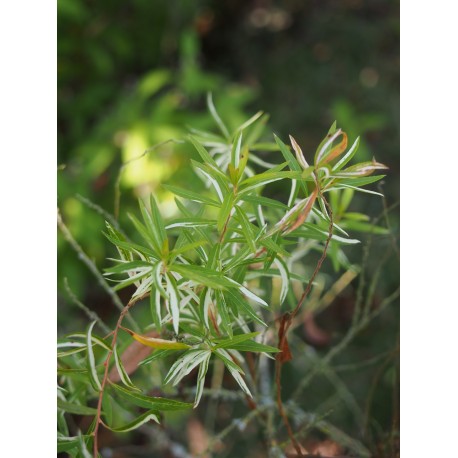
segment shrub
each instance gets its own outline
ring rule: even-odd
[[[348,165],[358,150],[358,138],[347,151],[347,134],[334,123],[312,157],[305,155],[294,138],[290,136],[291,148],[275,135],[274,142],[260,142],[267,118],[261,111],[232,132],[228,132],[209,96],[208,105],[220,134],[192,130],[187,140],[192,143],[201,160],[191,160],[194,173],[206,185],[202,193],[185,187],[163,186],[175,195],[180,217],[164,219],[153,194],[148,201],[140,200],[140,215],[129,215],[139,241],[129,239],[113,218],[106,222],[105,236],[116,248],[118,255],[102,276],[81,249],[59,215],[58,222],[63,234],[114,300],[121,313],[112,331],[94,312],[85,309],[91,321],[86,331],[65,336],[58,342],[58,450],[73,456],[99,456],[99,430],[104,427],[117,433],[132,431],[152,420],[159,423],[163,412],[198,408],[209,372],[228,370],[252,410],[262,404],[268,409],[277,409],[298,455],[301,450],[290,425],[289,415],[282,402],[281,383],[281,366],[292,358],[288,342],[288,332],[310,291],[326,255],[330,258],[335,269],[352,267],[344,252],[358,242],[344,230],[357,220],[363,230],[383,232],[383,228],[368,224],[364,215],[347,212],[355,192],[379,194],[364,187],[384,177],[373,173],[387,168],[376,161]],[[275,367],[276,395],[263,389],[258,373],[267,362]],[[287,203],[265,194],[272,182],[279,182],[290,190]],[[93,417],[83,434],[68,423],[69,414]],[[135,304],[149,302],[150,317],[148,326],[135,319]],[[268,164],[261,157],[261,151],[279,151],[284,162]],[[124,306],[115,292],[133,286],[131,298]],[[181,388],[194,372],[196,376],[192,389],[185,392]],[[165,387],[160,398],[151,392],[151,385],[159,383]],[[363,328],[371,317],[366,313],[352,330]],[[314,265],[307,274],[303,267],[306,256]],[[277,400],[266,404],[263,395]],[[105,333],[104,338],[97,334],[96,329]],[[296,295],[293,286],[302,290]]]

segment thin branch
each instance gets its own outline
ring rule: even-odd
[[[351,327],[341,341],[337,345],[330,349],[328,353],[321,359],[321,364],[313,369],[301,382],[296,389],[291,397],[293,399],[297,399],[300,394],[316,375],[321,372],[322,368],[330,363],[355,337],[359,333],[389,305],[396,299],[399,297],[400,291],[399,286],[394,292],[384,299],[376,310]]]
[[[119,232],[126,236],[115,217],[104,209],[87,198],[79,194],[76,194],[76,198],[86,205],[86,206],[95,211],[99,214],[115,228]]]
[[[108,353],[104,365],[105,369],[103,379],[102,379],[97,408],[97,413],[95,419],[95,426],[94,430],[92,434],[94,438],[94,448],[93,450],[94,458],[98,458],[98,431],[100,424],[104,424],[101,418],[102,408],[102,402],[105,389],[107,381],[108,381],[109,367],[110,360],[116,346],[117,339],[119,330],[121,327],[122,322],[129,310],[135,303],[135,301],[131,301],[124,307],[119,317],[115,328],[112,335],[111,349]]]
[[[123,313],[124,306],[118,296],[109,285],[101,273],[100,273],[95,264],[87,255],[76,241],[62,219],[59,208],[58,207],[57,216],[57,223],[64,237],[78,255],[79,259],[85,264],[97,280],[100,285],[107,293],[111,298],[116,307]],[[132,326],[137,331],[139,331],[138,325],[129,314],[127,318]]]
[[[67,292],[69,296],[73,303],[77,306],[86,314],[90,321],[96,321],[98,325],[102,328],[105,333],[111,333],[110,329],[103,321],[98,315],[97,313],[91,310],[80,301],[78,299],[74,293],[71,289],[68,283],[68,280],[65,276],[64,281],[64,285]]]
[[[320,189],[318,189],[318,194],[325,204],[329,213],[330,220],[328,236],[326,240],[323,252],[307,285],[307,286],[292,313],[284,315],[284,328],[280,334],[278,348],[282,351],[287,345],[287,333],[294,319],[310,292],[314,281],[326,257],[328,248],[332,237],[334,223],[332,210],[329,204],[322,194]],[[275,373],[275,378],[277,390],[276,396],[278,409],[280,414],[287,429],[288,435],[298,455],[302,457],[303,456],[301,448],[295,437],[289,421],[283,406],[281,394],[281,373],[283,362],[282,356],[276,358]]]

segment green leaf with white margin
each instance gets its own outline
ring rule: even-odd
[[[106,425],[111,431],[118,433],[122,433],[131,431],[136,429],[152,420],[159,424],[160,423],[159,419],[157,415],[157,411],[151,410],[141,415],[131,422],[123,426],[119,427],[113,427]]]
[[[172,317],[172,321],[174,330],[177,335],[179,331],[179,320],[180,316],[179,301],[179,292],[174,279],[171,275],[167,274],[164,275],[167,287],[168,298],[170,310]]]
[[[189,135],[188,137],[190,142],[192,143],[202,159],[204,163],[213,165],[213,166],[217,168],[218,167],[215,161],[208,152],[193,136]]]
[[[259,352],[266,353],[275,353],[281,351],[277,348],[254,341],[246,341],[239,343],[237,343],[225,348],[241,351]]]
[[[121,240],[114,238],[103,231],[103,235],[114,245],[115,245],[119,252],[126,253],[124,252],[135,253],[140,253],[145,256],[149,256],[155,259],[159,259],[158,254],[150,248],[145,247],[134,243]],[[127,215],[131,218],[132,218],[132,215]]]
[[[170,222],[167,226],[167,230],[175,228],[192,228],[205,227],[214,226],[217,221],[208,219],[193,217],[195,218],[191,218],[187,217],[188,218],[178,218]]]
[[[59,434],[57,438],[57,453],[67,452],[79,446],[79,440],[80,440],[78,436],[64,436]],[[83,436],[83,438],[89,439],[89,436]]]
[[[206,196],[202,193],[197,193],[186,189],[180,188],[170,185],[163,185],[164,188],[176,195],[183,198],[193,201],[205,204],[212,206],[218,207],[221,205],[217,201],[211,198]]]
[[[102,399],[102,409],[106,425],[112,423],[113,417],[113,411],[114,399],[106,392],[104,392]]]
[[[255,195],[247,194],[249,195],[244,195],[242,199],[243,201],[261,205],[274,208],[278,208],[283,211],[287,211],[288,207],[284,204],[283,203],[270,198]]]
[[[239,195],[243,195],[249,191],[261,186],[277,181],[287,179],[299,179],[302,177],[302,173],[298,171],[274,171],[270,170],[246,179],[241,182],[240,185]]]
[[[87,447],[86,440],[89,440],[90,436],[83,436],[80,431],[78,437],[78,447],[80,452],[82,456],[82,458],[92,458],[93,456],[89,451]]]
[[[139,221],[135,215],[128,213],[127,215],[132,222],[135,227],[137,231],[141,236],[148,244],[152,249],[153,255],[149,255],[156,259],[160,259],[160,247],[154,235],[144,224]],[[149,214],[144,206],[144,204],[140,199],[139,203],[141,210],[144,215],[144,218],[150,218]]]
[[[86,349],[86,344],[81,342],[76,342],[58,341],[57,345],[57,349],[70,348],[71,350],[62,351],[58,351],[57,356],[59,357],[66,356],[70,354],[77,353]]]
[[[183,277],[214,289],[225,289],[234,287],[234,282],[228,278],[223,276],[220,272],[197,265],[174,264],[168,267],[171,271],[179,273]]]
[[[255,312],[252,308],[242,297],[238,291],[236,292],[232,290],[228,290],[224,295],[227,303],[231,306],[235,307],[236,310],[243,312],[249,316],[255,321],[264,326],[267,327],[267,325]]]
[[[132,389],[140,391],[140,389],[135,386],[132,382],[124,367],[123,366],[122,362],[118,355],[117,346],[115,346],[114,349],[113,353],[114,353],[115,364],[122,383]]]
[[[149,356],[143,360],[138,364],[139,366],[149,364],[154,361],[160,359],[164,358],[171,355],[176,355],[176,351],[174,350],[167,350],[159,349],[154,351],[152,355]]]
[[[161,247],[163,247],[165,242],[167,241],[167,236],[164,223],[156,201],[152,193],[150,196],[150,200],[151,216],[154,228],[157,234],[158,239]]]
[[[240,130],[234,139],[231,151],[231,162],[232,166],[236,169],[239,167],[240,159],[240,155],[242,140],[242,131]]]
[[[206,355],[211,350],[192,349],[194,350],[190,350],[183,355],[173,364],[165,378],[163,383],[167,384],[173,381],[173,385],[176,385],[182,378],[188,374],[199,364],[204,360]]]
[[[255,332],[244,334],[233,335],[233,337],[229,339],[214,339],[213,342],[217,344],[213,347],[213,349],[224,348],[231,348],[232,345],[249,340],[255,337],[260,334],[259,330],[258,332]]]
[[[76,404],[58,399],[57,400],[57,408],[69,413],[77,415],[85,415],[83,416],[92,415],[97,415],[97,409],[78,404]]]
[[[235,207],[237,218],[239,221],[247,242],[252,252],[256,254],[256,246],[254,240],[255,236],[251,228],[250,222],[249,222],[248,218],[243,210],[237,205]]]
[[[230,136],[229,132],[227,128],[218,114],[214,105],[212,97],[212,96],[211,92],[207,93],[207,105],[211,115],[220,129],[225,138],[229,140]]]
[[[333,166],[332,171],[337,171],[339,170],[347,164],[353,157],[357,151],[360,143],[360,137],[357,137],[357,138],[347,153]]]
[[[203,362],[207,357],[211,353],[210,350],[199,350],[193,357],[193,358],[181,367],[180,371],[176,374],[174,378],[173,386],[175,386],[187,375],[195,368]]]
[[[205,358],[201,363],[199,369],[199,371],[197,381],[196,392],[194,404],[195,409],[198,405],[200,401],[202,394],[204,386],[206,373],[207,373],[210,359],[211,357],[211,353],[209,352]]]
[[[221,327],[231,338],[233,334],[232,329],[232,321],[230,317],[228,308],[223,293],[219,290],[215,290],[215,297],[216,305],[220,318],[221,316]]]
[[[94,355],[91,342],[92,342],[92,330],[94,326],[97,322],[93,321],[88,328],[86,336],[87,354],[87,364],[88,372],[91,384],[96,391],[100,391],[102,389],[97,373]]]
[[[280,305],[283,304],[283,303],[286,298],[289,288],[289,284],[290,280],[289,271],[286,264],[281,258],[277,256],[274,261],[277,266],[280,273],[282,283],[280,295]]]
[[[91,338],[93,344],[96,344],[100,346],[106,350],[110,352],[111,348],[107,341],[100,337],[92,333]],[[65,337],[69,339],[78,338],[85,340],[86,338],[86,334],[82,333],[73,333]]]
[[[294,156],[291,152],[288,146],[278,137],[274,133],[274,138],[281,152],[288,164],[291,170],[294,171],[301,172],[302,168]],[[302,180],[299,180],[299,183],[306,197],[309,193],[307,188]],[[294,200],[297,196],[297,191],[295,191]]]
[[[233,193],[228,193],[224,198],[218,217],[217,224],[217,228],[219,232],[222,232],[230,217],[233,208],[235,197]]]
[[[221,349],[217,349],[214,354],[221,359],[222,359],[226,367],[229,371],[240,387],[248,396],[253,397],[241,374],[243,374],[243,370],[236,364],[231,361],[230,356],[225,350]]]
[[[136,392],[133,392],[117,384],[111,384],[111,386],[115,392],[125,399],[140,407],[147,408],[156,411],[174,411],[187,409],[192,407],[192,404],[170,399],[158,397],[149,397]]]

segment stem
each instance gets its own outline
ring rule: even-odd
[[[320,269],[326,257],[330,241],[332,237],[333,227],[334,223],[332,210],[329,204],[322,194],[320,189],[318,188],[318,194],[325,204],[328,210],[330,218],[329,232],[327,237],[322,255],[319,260],[305,290],[302,295],[292,313],[285,313],[282,320],[283,328],[279,334],[279,341],[278,348],[281,350],[287,346],[287,334],[293,320],[297,314],[306,298],[310,293],[314,280]],[[279,412],[287,429],[288,435],[298,455],[302,457],[303,456],[301,448],[295,437],[283,405],[281,394],[281,374],[282,366],[284,361],[281,357],[277,357],[276,360],[275,372],[276,388],[277,386],[276,394],[277,404]]]
[[[100,424],[104,424],[101,418],[102,404],[103,397],[107,381],[108,381],[109,366],[110,360],[116,345],[118,334],[118,332],[121,327],[122,322],[125,316],[128,312],[131,307],[136,303],[134,302],[129,302],[123,309],[119,317],[115,328],[112,334],[113,336],[112,338],[111,349],[108,353],[104,365],[105,367],[103,379],[102,379],[97,408],[96,421],[95,427],[93,432],[94,440],[94,450],[93,454],[94,458],[98,458],[98,430]]]
[[[65,276],[64,281],[64,285],[67,292],[70,298],[80,309],[84,311],[84,312],[91,321],[96,321],[105,333],[110,333],[110,329],[103,321],[98,315],[97,313],[91,310],[79,300],[71,289],[68,283],[68,280]]]

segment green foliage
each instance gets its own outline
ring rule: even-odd
[[[202,180],[204,190],[200,193],[170,185],[165,187],[175,195],[179,217],[168,218],[163,216],[153,195],[140,200],[139,216],[130,213],[130,220],[140,242],[132,242],[113,221],[106,221],[106,237],[116,248],[118,255],[105,270],[104,276],[113,283],[112,292],[133,287],[128,301],[110,337],[101,338],[92,333],[98,320],[92,322],[85,333],[73,334],[59,341],[59,448],[68,451],[91,444],[101,424],[115,432],[129,432],[152,420],[159,423],[161,412],[199,407],[209,369],[221,363],[244,394],[252,398],[260,390],[247,358],[247,353],[261,359],[286,350],[268,344],[277,314],[297,307],[291,294],[293,285],[303,289],[311,279],[302,272],[303,257],[311,252],[327,250],[335,269],[349,268],[344,247],[359,243],[346,232],[352,230],[383,233],[384,228],[369,225],[364,215],[347,212],[355,191],[368,191],[363,187],[385,176],[371,174],[387,167],[374,161],[347,166],[358,149],[358,139],[346,154],[347,135],[334,124],[317,149],[313,163],[305,156],[297,142],[291,136],[292,150],[277,137],[270,143],[257,143],[264,132],[266,115],[258,113],[231,131],[222,120],[209,95],[207,103],[216,126],[224,136],[195,129],[188,139],[202,160],[192,162],[193,173]],[[167,398],[144,395],[147,378],[134,368],[126,369],[127,360],[122,360],[134,340],[156,350],[139,364],[148,369],[162,361],[166,362],[167,373],[160,371],[164,388],[171,390]],[[154,331],[154,336],[143,335],[122,326],[122,320],[139,302],[147,298],[150,305],[150,322],[142,331]],[[94,422],[84,436],[69,436],[64,413],[94,416]],[[177,394],[172,388],[183,382],[193,371],[197,371],[193,403],[173,399]],[[288,204],[264,195],[274,181],[291,190]],[[260,149],[277,152],[286,162],[267,165],[259,156]],[[274,303],[272,296],[275,282],[279,283],[279,299]],[[137,407],[149,410],[134,416]],[[97,399],[97,408],[90,407]],[[127,345],[118,344],[123,338]]]

